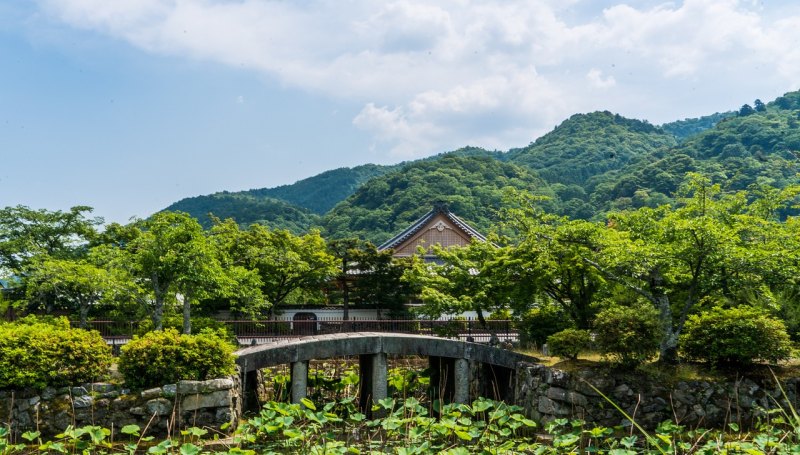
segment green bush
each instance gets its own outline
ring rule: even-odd
[[[517,323],[521,344],[529,346],[532,345],[540,346],[544,344],[549,336],[568,328],[574,327],[574,325],[568,315],[557,307],[553,305],[544,305],[532,309],[525,313]]]
[[[221,331],[204,330],[196,335],[183,335],[173,328],[162,331],[151,332],[141,337],[136,336],[128,343],[122,347],[119,362],[119,371],[124,376],[127,385],[133,388],[141,388],[154,387],[174,383],[180,380],[203,380],[230,375],[235,371],[233,352],[234,346],[226,340],[226,334]]]
[[[585,330],[569,328],[561,331],[552,335],[547,338],[547,343],[551,354],[563,358],[576,359],[579,353],[587,349],[591,343],[591,336],[589,332]]]
[[[105,379],[112,360],[110,348],[97,332],[71,328],[67,318],[44,320],[28,317],[16,322],[0,324],[0,388],[43,388],[47,386],[60,387]]]
[[[717,365],[745,365],[757,361],[776,361],[790,358],[792,352],[790,340],[783,322],[770,316],[761,310],[750,307],[723,309],[718,307],[706,312],[690,316],[687,321],[680,339],[681,351],[686,358],[708,362]]]
[[[653,357],[656,353],[659,344],[661,332],[658,321],[658,313],[654,308],[648,305],[638,305],[629,307],[615,306],[609,307],[599,312],[594,320],[595,342],[596,346],[601,352],[628,367],[633,367]]]

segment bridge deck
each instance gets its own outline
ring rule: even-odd
[[[312,336],[289,340],[276,341],[240,349],[236,352],[238,364],[247,372],[270,366],[308,360],[383,353],[394,355],[412,355],[457,358],[472,360],[513,369],[518,362],[539,362],[536,358],[508,350],[486,345],[423,335],[377,332],[354,332]]]

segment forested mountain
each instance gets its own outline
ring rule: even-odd
[[[707,175],[730,191],[745,189],[754,184],[766,184],[780,188],[798,181],[800,150],[800,92],[793,92],[766,105],[760,104],[757,110],[745,105],[737,115],[722,120],[713,128],[691,137],[678,146],[667,150],[660,150],[643,157],[632,164],[622,172],[609,175],[595,186],[591,199],[598,211],[659,204],[669,201],[669,197],[675,192],[687,172],[696,171]]]
[[[212,219],[209,214],[221,219],[233,218],[239,225],[246,226],[256,223],[264,224],[273,228],[287,229],[297,234],[304,233],[312,226],[318,223],[319,216],[306,209],[272,198],[254,196],[248,192],[221,192],[216,194],[186,198],[169,206],[164,210],[186,212],[198,220],[203,227],[207,229],[212,226]]]
[[[506,157],[507,161],[533,169],[545,180],[552,183],[571,184],[581,184],[593,176],[625,167],[632,159],[658,149],[673,146],[677,143],[673,136],[645,122],[629,119],[605,111],[586,114],[578,114],[574,115],[550,132],[541,137],[527,147],[509,151]]]
[[[328,171],[296,182],[290,185],[236,192],[223,192],[183,199],[169,206],[165,210],[186,212],[198,219],[205,228],[211,227],[210,213],[221,219],[232,218],[243,227],[253,223],[263,223],[275,228],[284,228],[296,233],[304,232],[318,222],[318,216],[327,212],[337,203],[349,196],[363,183],[373,177],[381,175],[399,166],[384,166],[369,164],[350,168],[344,167]]]
[[[212,212],[220,218],[232,217],[242,225],[264,220],[272,227],[286,227],[298,233],[314,225],[323,226],[328,237],[358,236],[379,243],[405,227],[428,210],[434,201],[447,201],[454,212],[483,231],[494,225],[493,211],[501,204],[502,187],[512,186],[551,196],[544,206],[547,210],[574,218],[601,218],[606,211],[647,206],[653,207],[670,202],[687,172],[698,170],[732,191],[763,183],[781,187],[798,181],[800,149],[800,95],[799,91],[788,93],[767,104],[757,100],[735,112],[720,113],[665,124],[660,127],[607,112],[574,115],[553,130],[529,145],[506,153],[469,147],[412,162],[389,166],[368,165],[333,170],[281,187],[189,198],[172,205],[169,209],[186,211],[209,225],[205,213]]]
[[[446,202],[452,211],[479,230],[486,232],[497,223],[496,211],[503,206],[503,188],[510,187],[536,192],[548,192],[546,184],[532,173],[521,167],[495,159],[490,156],[457,154],[441,155],[435,160],[424,160],[408,164],[397,171],[370,180],[325,216],[322,222],[327,236],[333,238],[357,236],[379,245],[429,211],[436,200]]]
[[[284,185],[272,188],[256,189],[245,192],[255,197],[265,197],[279,199],[321,215],[326,213],[337,204],[355,192],[358,187],[371,178],[382,175],[395,169],[401,165],[386,166],[367,164],[351,168],[344,167],[332,170],[298,181],[290,185]]]

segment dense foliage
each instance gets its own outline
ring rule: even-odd
[[[319,217],[308,210],[278,199],[254,195],[249,192],[232,193],[228,192],[222,192],[204,196],[198,196],[184,199],[170,205],[164,211],[179,211],[188,213],[199,221],[204,228],[209,229],[213,224],[214,218],[233,219],[242,226],[248,226],[255,223],[262,224],[275,228],[285,229],[297,234],[305,232],[312,226],[319,222]]]
[[[511,162],[533,169],[548,182],[583,186],[587,179],[608,171],[622,168],[635,158],[659,149],[675,145],[675,140],[670,134],[645,122],[626,118],[605,111],[586,114],[575,114],[552,131],[536,140],[526,148],[511,150],[506,158]]]
[[[688,319],[680,341],[681,351],[688,359],[705,361],[715,365],[744,365],[761,360],[775,362],[789,358],[792,353],[792,347],[784,326],[781,321],[768,315],[764,311],[750,307],[742,307],[725,309],[717,307],[709,311],[694,315]]]
[[[659,125],[661,129],[671,134],[680,142],[692,136],[712,128],[721,121],[737,114],[734,112],[725,112],[723,113],[717,113],[697,118],[689,118]]]
[[[284,185],[273,188],[251,190],[247,192],[255,197],[266,197],[279,199],[319,215],[325,214],[337,204],[351,195],[363,184],[372,178],[381,176],[398,168],[398,166],[382,166],[371,164],[367,164],[351,168],[340,168],[328,171],[296,182],[290,185]]]
[[[497,211],[502,207],[504,191],[509,187],[534,191],[544,187],[544,183],[525,169],[485,156],[460,156],[456,154],[442,156],[435,160],[418,161],[405,166],[399,170],[371,180],[363,185],[350,197],[338,205],[322,218],[327,237],[336,238],[358,237],[379,244],[387,240],[429,211],[435,201],[446,202],[451,210],[480,231],[488,231],[498,222]]]
[[[19,389],[31,387],[36,388],[59,387],[101,380],[107,375],[111,360],[110,348],[97,332],[93,332],[71,328],[67,319],[41,320],[27,318],[16,322],[0,324],[0,389],[11,388]]]
[[[174,329],[150,332],[141,337],[135,337],[122,347],[118,365],[119,372],[124,376],[127,385],[135,389],[160,386],[166,384],[173,384],[180,380],[204,380],[222,377],[233,374],[235,370],[233,352],[234,348],[226,338],[226,334],[207,330],[201,332],[197,335],[180,334]]]

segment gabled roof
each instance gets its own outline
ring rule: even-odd
[[[460,229],[467,234],[473,239],[481,241],[486,241],[486,237],[481,234],[467,223],[458,217],[449,210],[446,204],[437,203],[432,210],[427,213],[413,223],[406,229],[389,240],[378,246],[378,251],[382,251],[395,248],[415,235],[426,226],[439,214],[444,216]]]

